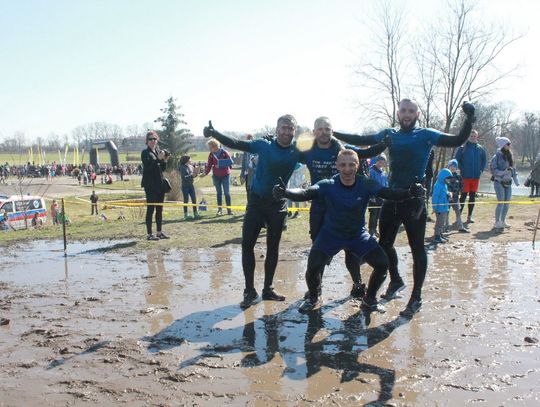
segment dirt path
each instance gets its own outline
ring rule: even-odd
[[[155,250],[122,255],[108,249],[121,242],[93,242],[71,246],[69,258],[63,259],[60,241],[10,246],[0,269],[0,316],[11,321],[0,329],[0,406],[64,405],[191,406],[241,405],[256,406],[323,406],[392,405],[396,406],[515,405],[535,405],[540,397],[540,353],[538,341],[540,334],[540,257],[529,243],[502,243],[461,241],[429,251],[430,266],[423,310],[410,321],[397,316],[409,294],[388,304],[386,314],[363,314],[356,300],[348,298],[350,284],[339,255],[324,276],[324,307],[306,316],[296,310],[304,291],[305,248],[283,251],[275,282],[276,288],[288,297],[285,303],[262,302],[243,312],[238,305],[243,283],[239,248],[199,249],[163,253]],[[404,247],[397,251],[410,288],[410,256]],[[259,263],[256,278],[257,289],[262,285],[263,272]],[[367,280],[369,270],[362,268],[363,276]]]

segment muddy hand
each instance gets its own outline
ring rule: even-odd
[[[274,199],[280,200],[284,198],[285,196],[286,190],[286,186],[281,177],[279,177],[279,183],[273,187],[273,191],[272,191]]]
[[[215,130],[213,127],[211,120],[209,120],[209,122],[208,126],[204,127],[203,132],[204,137],[209,138],[214,136]]]
[[[417,198],[421,198],[425,197],[426,193],[426,189],[419,183],[414,183],[410,185],[409,189],[409,193],[411,197]]]
[[[468,120],[474,122],[475,118],[475,107],[472,103],[465,101],[462,105],[462,109]]]

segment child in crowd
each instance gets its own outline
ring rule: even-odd
[[[461,213],[459,199],[459,195],[463,188],[463,179],[461,175],[458,170],[458,161],[455,159],[451,159],[448,163],[448,168],[451,172],[452,176],[447,179],[447,183],[448,191],[450,194],[450,204],[456,216],[456,225],[460,233],[468,233],[470,232],[464,225],[461,218]],[[448,231],[449,223],[449,216],[448,216],[445,227],[445,231]]]
[[[383,187],[388,187],[388,177],[385,168],[387,162],[386,157],[383,152],[382,154],[372,159],[369,171],[369,177],[375,180]],[[370,235],[378,237],[377,228],[383,199],[373,195],[369,203],[369,215],[368,230]]]
[[[183,200],[184,204],[188,203],[190,198],[193,205],[193,217],[188,215],[188,207],[187,205],[183,207],[184,215],[184,219],[186,220],[195,218],[196,219],[200,218],[197,207],[197,203],[196,194],[194,186],[194,178],[198,176],[198,173],[195,172],[189,156],[185,155],[180,158],[180,166],[179,171],[181,176],[182,186]]]
[[[447,221],[449,210],[449,194],[446,179],[453,177],[450,169],[444,168],[439,173],[433,189],[432,198],[432,206],[436,216],[434,236],[434,243],[445,243],[449,239],[442,234]]]

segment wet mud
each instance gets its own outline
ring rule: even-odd
[[[284,303],[262,301],[243,312],[238,305],[244,285],[239,248],[198,249],[163,253],[157,250],[134,254],[120,249],[132,247],[129,241],[93,242],[70,246],[68,257],[64,259],[61,242],[40,242],[9,247],[0,268],[0,317],[9,321],[0,327],[0,406],[66,405],[189,406],[243,405],[254,406],[351,406],[366,405],[423,406],[487,405],[538,405],[540,401],[540,254],[528,243],[501,244],[484,242],[449,244],[429,252],[429,270],[425,285],[423,309],[410,320],[398,316],[406,303],[412,285],[411,256],[405,248],[399,248],[400,267],[408,285],[402,297],[386,304],[386,313],[365,314],[349,295],[351,286],[342,255],[338,255],[324,274],[323,306],[304,316],[297,311],[305,290],[304,275],[307,253],[303,250],[282,251],[275,282],[276,290],[288,297]],[[262,252],[257,253],[256,287],[262,288]],[[362,265],[363,280],[368,280],[370,268]]]

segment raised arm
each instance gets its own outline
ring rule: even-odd
[[[366,149],[362,149],[349,144],[344,147],[350,149],[356,152],[360,160],[361,159],[370,158],[379,155],[391,144],[391,140],[390,136],[386,135],[381,142],[374,145]]]
[[[442,134],[437,142],[437,146],[448,147],[457,147],[463,144],[468,138],[472,130],[472,126],[476,119],[475,116],[475,109],[474,105],[468,102],[464,102],[462,106],[463,111],[466,116],[466,118],[457,136],[449,134]]]
[[[237,139],[229,136],[224,135],[215,130],[212,125],[212,121],[209,121],[209,125],[205,127],[203,131],[204,137],[208,138],[212,137],[219,141],[222,144],[229,148],[247,152],[251,151],[250,150],[250,146],[251,142]]]
[[[346,143],[359,146],[369,146],[374,145],[378,143],[378,141],[374,135],[362,135],[348,134],[335,131],[334,130],[333,134],[336,138]]]
[[[280,200],[286,198],[296,202],[307,201],[315,199],[319,196],[319,188],[317,185],[311,186],[306,189],[299,188],[287,189],[282,179],[279,184],[274,186],[272,191],[274,199]]]

